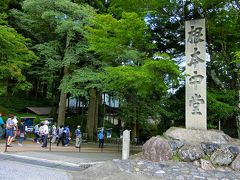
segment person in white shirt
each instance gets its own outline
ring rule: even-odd
[[[51,143],[55,143],[56,142],[57,134],[57,129],[55,125],[52,125],[51,134],[52,138],[51,139]]]
[[[47,121],[45,121],[43,127],[43,136],[44,136],[42,148],[47,148],[48,137],[49,131],[48,124],[50,123]]]
[[[14,124],[13,129],[14,136],[13,137],[13,141],[15,141],[16,135],[17,137],[18,125],[18,121],[16,116],[14,116],[12,121],[13,121]]]

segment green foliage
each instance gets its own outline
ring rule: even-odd
[[[156,60],[147,60],[143,66],[126,66],[110,67],[106,68],[107,76],[106,88],[110,91],[114,91],[122,93],[127,93],[130,89],[137,93],[137,95],[144,97],[150,97],[156,94],[160,95],[166,92],[168,88],[168,85],[172,82],[177,82],[177,79],[180,75],[178,68],[169,58],[164,59]]]
[[[71,76],[67,76],[64,78],[60,87],[62,89],[66,92],[70,93],[73,97],[83,96],[84,97],[88,97],[88,93],[90,89],[97,88],[95,89],[101,90],[103,87],[101,73],[95,71],[89,68],[80,68],[82,69],[75,70]]]
[[[47,85],[50,92],[50,94],[57,94],[60,83],[64,75],[63,68],[66,67],[69,71],[65,74],[70,74],[77,68],[85,65],[87,57],[85,56],[87,47],[84,37],[85,25],[89,25],[90,19],[96,14],[93,8],[85,4],[79,4],[73,3],[69,0],[60,0],[56,1],[42,0],[37,1],[33,0],[26,0],[23,4],[23,11],[15,10],[11,10],[11,15],[14,19],[13,24],[35,41],[35,45],[34,48],[42,62],[34,64],[34,65],[30,73],[34,80],[40,81],[42,84]]]
[[[86,3],[95,8],[97,11],[98,12],[102,13],[106,11],[105,2],[105,0],[73,0],[73,2],[79,4]]]
[[[237,113],[237,106],[236,101],[237,95],[236,91],[231,90],[227,90],[221,91],[217,90],[219,91],[208,91],[208,123],[210,124],[214,124],[216,125],[220,119],[223,122],[232,119],[234,119]]]
[[[37,107],[49,106],[51,105],[51,101],[50,103],[47,99],[40,98],[36,98],[32,97],[30,98],[14,96],[1,96],[0,99],[1,99],[0,104],[0,111],[4,112],[5,114],[14,113],[14,114],[18,113],[22,113],[24,112],[26,107],[34,107],[39,106]]]
[[[0,61],[1,65],[0,70],[0,79],[4,80],[10,78],[14,78],[18,81],[17,82],[14,87],[14,91],[17,90],[26,90],[30,88],[32,86],[27,81],[25,76],[24,71],[28,70],[33,62],[37,59],[35,55],[32,51],[28,49],[27,44],[28,40],[21,35],[17,33],[14,29],[4,25],[0,25]]]
[[[177,154],[176,154],[172,156],[172,160],[179,162],[181,162],[182,161],[179,155]]]
[[[129,63],[127,62],[132,61],[137,64],[143,61],[145,56],[151,55],[143,52],[147,49],[149,53],[154,46],[154,45],[149,42],[148,28],[143,20],[135,13],[123,13],[122,19],[118,20],[114,18],[110,15],[98,15],[93,21],[94,26],[87,28],[89,32],[87,36],[89,44],[89,50],[95,52],[95,54],[99,55],[102,60],[109,63],[109,64],[118,65],[124,62]]]

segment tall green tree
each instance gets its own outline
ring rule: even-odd
[[[46,62],[43,67],[59,75],[60,80],[71,73],[75,68],[84,65],[85,61],[84,56],[85,51],[84,30],[84,25],[89,24],[89,20],[94,14],[94,10],[89,6],[84,4],[80,5],[73,3],[69,0],[60,0],[56,1],[42,0],[38,1],[32,0],[26,0],[23,4],[23,12],[17,11],[12,12],[16,19],[15,21],[17,26],[22,29],[31,37],[35,39],[37,45],[35,47],[38,52],[41,59]],[[60,95],[58,109],[58,124],[64,124],[65,118],[67,93],[60,89]]]
[[[146,101],[150,99],[153,100],[152,104],[158,100],[167,89],[167,80],[170,80],[170,76],[166,75],[175,69],[174,73],[175,79],[179,76],[179,72],[176,66],[168,58],[165,62],[163,56],[155,55],[153,50],[155,46],[151,39],[148,28],[144,20],[135,13],[123,13],[120,19],[116,19],[110,15],[99,15],[94,20],[94,26],[89,28],[90,32],[88,36],[89,44],[89,50],[94,52],[102,62],[111,67],[105,69],[106,76],[109,81],[106,81],[105,87],[110,87],[105,91],[110,91],[122,98],[121,106],[122,108],[125,101],[126,105],[133,113],[128,123],[133,124],[133,137],[136,137],[136,126],[141,120],[137,124],[137,116],[138,112],[141,112],[141,108],[137,105],[139,101]],[[144,118],[147,119],[147,114]],[[153,60],[155,56],[157,58]]]
[[[31,88],[31,84],[27,81],[26,76],[26,71],[30,69],[31,64],[38,58],[35,55],[28,47],[30,40],[17,33],[17,31],[9,26],[7,20],[6,20],[8,12],[8,8],[10,1],[4,0],[0,2],[0,61],[1,65],[0,70],[0,78],[1,82],[0,87],[0,94],[7,94],[11,92],[12,94],[20,90],[28,90]]]

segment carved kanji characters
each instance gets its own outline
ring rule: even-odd
[[[205,41],[200,37],[204,35],[201,33],[202,29],[202,27],[198,27],[194,29],[194,26],[191,26],[191,30],[192,31],[188,32],[189,36],[187,42],[191,43],[192,45],[192,43],[197,44],[199,42]]]
[[[189,106],[192,106],[193,108],[192,112],[190,112],[194,115],[202,115],[202,114],[199,109],[200,104],[204,104],[205,103],[203,99],[202,99],[200,94],[195,94],[194,97],[193,95],[191,100],[189,100]]]

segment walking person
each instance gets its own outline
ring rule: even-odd
[[[52,135],[51,142],[51,143],[55,143],[56,142],[57,134],[57,129],[55,125],[52,125],[51,132],[51,137]]]
[[[40,138],[39,133],[40,135],[39,130],[39,124],[36,124],[34,127],[34,132],[35,136],[34,141],[35,142],[39,143],[39,136]]]
[[[104,128],[102,128],[98,133],[99,147],[100,149],[100,147],[103,148],[104,142]]]
[[[7,147],[12,147],[11,144],[13,140],[14,132],[13,133],[14,129],[13,131],[14,126],[14,122],[13,121],[14,115],[10,114],[9,115],[6,124],[6,133],[7,143]]]
[[[21,120],[19,127],[18,125],[19,135],[19,141],[18,145],[21,146],[23,145],[23,142],[25,137],[26,131],[25,132],[26,126],[24,124],[24,120]]]
[[[13,137],[13,141],[15,141],[16,135],[17,137],[18,125],[18,121],[16,116],[14,116],[13,121],[14,125],[13,128],[13,132],[14,136]]]
[[[48,129],[49,122],[47,121],[45,121],[43,127],[43,141],[42,148],[47,148],[48,139],[49,131],[49,127]]]
[[[58,136],[57,147],[59,144],[61,140],[62,146],[64,146],[65,145],[64,140],[65,136],[64,138],[64,130],[63,125],[60,125],[60,126],[57,131]]]
[[[44,123],[42,122],[40,123],[39,132],[39,143],[41,143],[42,144],[44,140],[44,128],[43,127]]]
[[[67,126],[64,128],[65,140],[65,146],[69,146],[70,135],[70,131],[69,126]]]
[[[76,142],[75,147],[78,148],[81,146],[82,138],[81,134],[80,125],[78,125],[76,131],[75,129]]]

